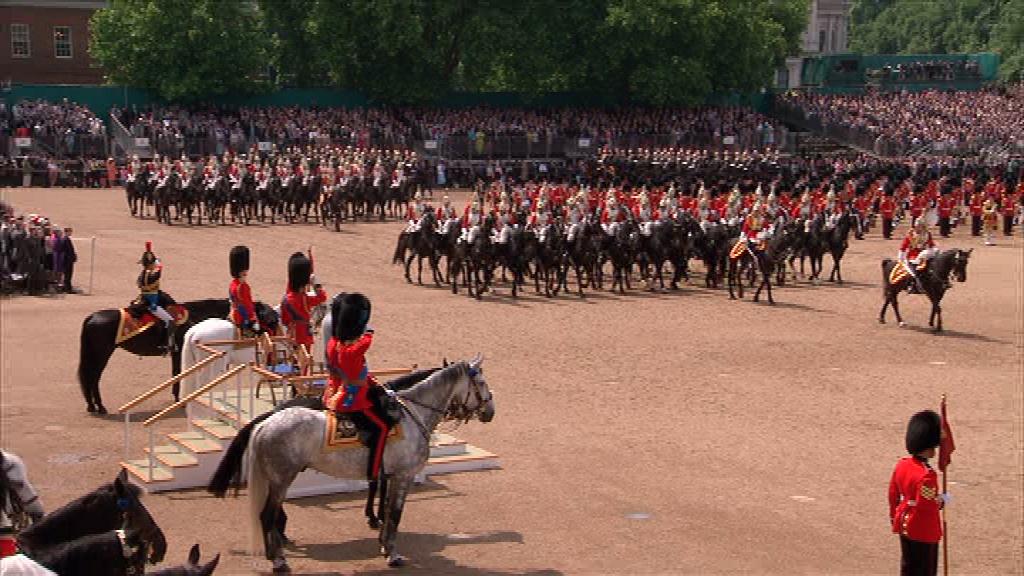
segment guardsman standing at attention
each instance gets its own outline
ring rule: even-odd
[[[984,199],[984,193],[980,190],[975,190],[970,197],[971,231],[972,236],[981,236]]]
[[[942,526],[940,511],[948,501],[948,495],[939,492],[937,473],[928,463],[928,459],[934,457],[941,438],[941,418],[935,411],[927,410],[916,413],[909,421],[905,438],[906,449],[910,456],[902,458],[897,464],[893,472],[888,491],[889,513],[893,532],[899,534],[901,549],[900,575],[905,576],[933,576],[937,574],[939,548],[938,544],[942,537]]]
[[[884,239],[889,239],[892,237],[893,223],[896,211],[896,203],[892,195],[891,190],[887,190],[880,204],[880,211],[882,218],[882,231]]]
[[[229,287],[229,296],[231,307],[230,320],[244,332],[260,333],[261,329],[247,280],[250,263],[250,253],[248,247],[240,245],[232,248],[229,254],[229,260],[230,272],[233,279]]]

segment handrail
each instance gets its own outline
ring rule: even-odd
[[[226,353],[214,350],[211,350],[212,355],[205,358],[181,372],[141,395],[122,406],[118,410],[119,413],[124,413],[134,407],[187,376],[203,367],[207,364],[223,356]]]
[[[246,364],[239,364],[191,393],[182,398],[177,402],[168,407],[146,420],[143,424],[144,427],[148,427],[174,410],[185,405],[215,387],[225,380],[236,375],[242,370],[251,367]]]
[[[280,380],[286,380],[290,382],[299,382],[325,380],[330,377],[329,373],[319,373],[315,374],[290,376],[285,376],[274,374]],[[370,371],[369,374],[376,376],[382,376],[403,375],[411,373],[414,370],[411,368],[394,368],[390,369],[385,369]]]
[[[210,340],[201,342],[196,346],[225,346],[230,345],[246,347],[255,345],[259,343],[262,338],[247,338],[245,339],[232,339]],[[289,336],[274,336],[269,338],[273,341],[283,341],[290,340]]]
[[[264,378],[271,379],[279,381],[284,379],[285,377],[282,375],[274,373],[259,366],[254,365],[251,368],[252,371],[259,375],[263,376]]]

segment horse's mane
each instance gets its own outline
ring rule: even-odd
[[[98,559],[108,561],[113,558],[119,558],[123,556],[120,539],[113,530],[101,533],[92,534],[66,542],[59,543],[36,554],[36,560],[41,564],[58,573],[77,573],[78,569],[87,569],[95,568]]]
[[[426,378],[401,391],[402,396],[414,394],[422,388],[431,388],[437,385],[451,383],[451,381],[464,376],[469,373],[469,364],[464,361],[459,361],[451,364],[435,372]]]
[[[383,385],[386,387],[397,392],[411,388],[423,380],[431,376],[438,371],[443,369],[441,366],[427,369],[418,370],[388,381]]]
[[[93,491],[78,498],[53,511],[21,533],[19,538],[31,543],[36,539],[50,539],[55,534],[74,533],[79,527],[69,525],[67,518],[68,514],[80,509],[90,510],[89,519],[95,518],[102,513],[104,506],[109,506],[111,510],[116,510],[116,502],[117,498],[113,482],[102,485]],[[137,499],[141,498],[142,492],[138,486],[129,482],[124,485],[133,495]]]

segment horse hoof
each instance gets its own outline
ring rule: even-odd
[[[280,564],[275,564],[273,568],[272,572],[276,574],[282,574],[291,573],[291,569],[287,563],[282,563]]]
[[[906,326],[906,323],[902,321],[899,322],[899,327],[901,327],[901,328]]]
[[[406,565],[407,561],[406,558],[398,554],[394,554],[388,558],[387,562],[389,567],[400,567]]]
[[[105,407],[101,405],[100,404],[97,408],[97,413],[101,415],[105,415],[108,413]]]
[[[96,410],[95,406],[91,405],[89,405],[87,406],[87,410],[89,413],[93,413],[97,411]]]
[[[370,517],[367,522],[370,529],[377,530],[380,528],[381,524],[378,518],[374,517]]]
[[[885,324],[886,322],[883,318],[879,318],[879,323],[881,324]]]

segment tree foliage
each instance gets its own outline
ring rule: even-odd
[[[255,4],[241,0],[112,0],[109,7],[96,11],[91,18],[90,53],[105,69],[111,81],[148,89],[168,100],[188,100],[210,95],[252,90],[258,86],[258,79],[269,62],[271,38],[263,29],[263,15]]]
[[[924,2],[917,0],[855,0],[851,17],[851,49],[866,53],[898,54],[957,53],[988,51],[999,53],[1001,57],[1000,75],[1005,79],[1020,79],[1024,68],[1024,0],[931,0]]]
[[[156,88],[167,97],[199,95],[207,82],[216,81],[213,93],[251,86],[260,62],[271,65],[281,83],[302,86],[326,85],[359,91],[382,103],[428,102],[453,91],[511,91],[536,94],[561,91],[601,94],[615,101],[654,104],[701,103],[709,94],[754,90],[766,84],[787,55],[798,52],[799,36],[806,24],[810,0],[270,0],[243,2],[239,0],[117,0],[94,17],[94,52],[115,81]],[[186,14],[172,28],[167,14],[186,4],[206,14],[202,17]],[[159,75],[155,70],[170,58],[175,64],[173,73]],[[207,34],[208,29],[232,30],[228,38]],[[192,30],[204,39],[200,48],[190,42]],[[242,46],[251,47],[238,62]],[[213,5],[230,8],[211,11]]]

